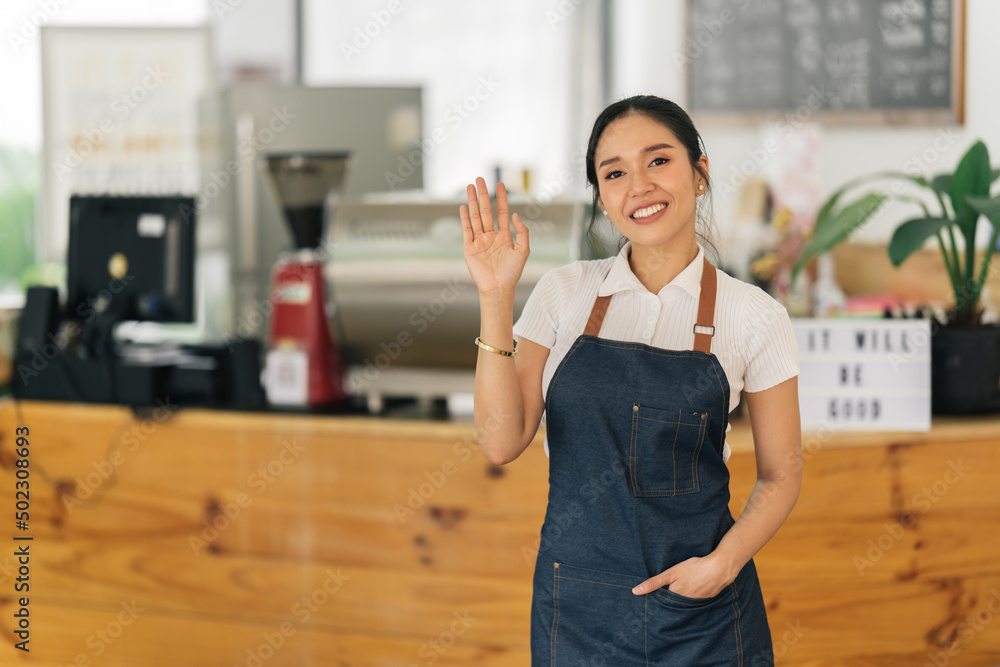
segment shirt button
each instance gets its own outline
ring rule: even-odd
[[[655,301],[651,304],[652,310],[656,311],[660,308],[660,304],[658,300],[656,301]]]
[[[642,333],[642,338],[647,339],[649,339],[651,336],[652,335],[650,331],[646,331]]]
[[[654,315],[650,316],[649,316],[647,320],[650,323],[655,323],[656,321],[656,316]]]

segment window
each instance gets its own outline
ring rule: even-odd
[[[531,189],[537,194],[577,196],[584,192],[584,167],[576,155],[584,149],[589,126],[604,101],[596,98],[600,68],[591,67],[586,46],[594,40],[593,20],[598,2],[537,2],[476,3],[459,0],[441,0],[430,5],[388,0],[365,0],[333,3],[316,0],[306,2],[304,77],[306,85],[419,85],[423,87],[424,189],[428,195],[439,198],[464,198],[465,186],[480,174],[493,186],[496,166],[512,193],[521,189],[521,170],[530,169],[534,178]]]

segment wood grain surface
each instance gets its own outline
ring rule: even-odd
[[[185,410],[138,416],[123,407],[49,403],[0,403],[0,501],[10,524],[0,560],[0,665],[154,665],[521,666],[530,664],[529,627],[532,569],[546,503],[548,466],[539,435],[519,459],[503,467],[493,466],[479,453],[471,424],[350,417],[308,417]],[[805,466],[803,491],[787,523],[756,557],[779,665],[1000,665],[1000,512],[1000,418],[965,420],[937,420],[929,434],[804,434]],[[15,576],[14,536],[15,425],[31,427],[31,520],[30,602],[31,654],[14,649]],[[753,488],[755,469],[749,424],[740,422],[731,431],[732,510],[737,516]]]

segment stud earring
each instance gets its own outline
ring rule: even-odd
[[[603,210],[603,214],[606,218],[608,216],[608,212],[607,210]]]
[[[699,190],[704,190],[704,184],[699,184]]]

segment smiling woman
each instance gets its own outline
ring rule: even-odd
[[[543,274],[516,323],[512,325],[513,292],[529,253],[529,231],[518,215],[512,216],[518,242],[513,243],[505,187],[497,184],[497,229],[484,179],[468,187],[468,206],[461,207],[466,262],[480,292],[482,320],[475,389],[475,415],[482,453],[498,466],[517,458],[534,437],[544,412],[547,425],[545,449],[550,459],[548,506],[534,572],[531,635],[532,665],[571,665],[601,653],[618,665],[680,664],[689,665],[774,664],[771,637],[753,556],[774,534],[793,508],[801,482],[801,440],[797,392],[798,354],[787,311],[761,290],[720,272],[706,258],[695,231],[701,200],[710,190],[707,158],[688,115],[672,101],[642,95],[611,104],[597,118],[587,147],[586,168],[596,205],[627,240],[616,257],[577,261]],[[729,511],[728,415],[745,394],[754,427],[757,483],[738,522]],[[609,479],[596,503],[588,480]],[[486,420],[495,410],[512,417],[487,429]]]
[[[696,227],[701,196],[710,192],[707,157],[703,151],[701,138],[685,112],[679,106],[652,96],[637,96],[629,100],[630,106],[612,105],[596,120],[587,153],[587,179],[593,188],[594,214],[600,209],[621,234],[623,243],[639,231],[640,227],[669,217],[665,224],[655,227],[658,236],[650,237],[646,245],[660,247],[660,253],[675,233],[680,233],[688,250],[695,247]],[[638,247],[638,256],[629,260],[640,279],[650,272],[643,269],[652,256],[642,247]],[[647,196],[633,197],[634,192],[670,194],[661,201],[653,201]],[[707,230],[700,235],[705,245],[711,246]],[[684,266],[694,258],[693,254],[684,260]],[[657,188],[647,187],[655,181]]]
[[[651,292],[658,292],[662,285],[647,284],[654,274],[676,274],[697,255],[694,224],[697,196],[704,192],[707,179],[707,159],[703,154],[692,165],[684,148],[669,128],[645,115],[631,113],[618,119],[601,137],[594,151],[594,159],[599,160],[597,198],[597,205],[625,238],[631,239],[634,243],[630,263],[635,273]],[[674,262],[677,270],[663,272],[636,270],[657,260],[664,264]]]

